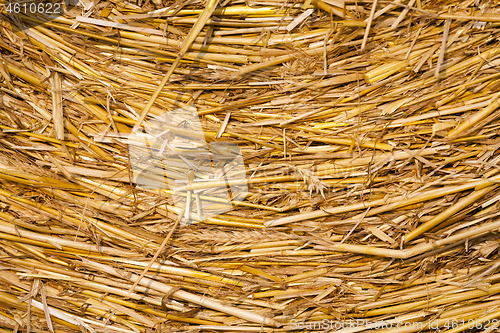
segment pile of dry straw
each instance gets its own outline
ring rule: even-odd
[[[49,18],[37,13],[9,13],[4,0],[0,23],[0,332],[249,332],[324,331],[347,321],[405,323],[391,332],[433,331],[429,324],[437,320],[446,332],[458,332],[486,326],[488,332],[495,331],[500,313],[499,203],[500,117],[500,6],[496,1],[352,0],[142,1],[135,2],[84,0],[65,15]],[[241,149],[249,191],[245,200],[233,200],[234,209],[182,224],[186,210],[173,203],[170,189],[145,188],[135,184],[126,136],[163,113],[190,106],[198,113],[206,142],[230,141]],[[210,189],[204,199],[215,202],[224,181],[211,179],[184,187],[190,197],[195,189]],[[351,332],[367,330],[360,324],[344,330]],[[179,175],[186,171],[169,165]],[[189,138],[189,130],[176,134]]]

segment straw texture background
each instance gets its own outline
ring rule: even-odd
[[[455,320],[461,325],[442,327],[445,332],[496,330],[500,311],[499,205],[500,91],[500,4],[496,1],[359,0],[138,1],[134,2],[84,0],[65,15],[49,20],[40,14],[12,15],[3,1],[0,31],[0,332],[245,332],[328,331],[320,326],[299,328],[289,322],[343,322],[351,320],[422,323],[395,329],[390,332],[434,331],[429,322]],[[142,189],[133,184],[127,143],[119,138],[155,115],[190,105],[196,106],[207,141],[228,140],[242,148],[250,194],[230,211],[188,226],[178,224],[181,210],[173,204],[169,190]],[[359,325],[343,331],[356,332],[368,329]],[[222,186],[214,181],[202,185],[215,188]]]

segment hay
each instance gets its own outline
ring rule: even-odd
[[[392,332],[434,331],[436,323],[448,332],[498,328],[500,283],[498,248],[499,185],[500,51],[499,43],[500,9],[494,2],[382,1],[238,1],[83,2],[62,16],[49,19],[41,15],[8,13],[8,3],[3,2],[0,26],[0,261],[0,331],[73,332],[242,332],[324,331],[336,323],[347,332],[368,331],[373,323],[393,324]],[[185,150],[207,144],[222,151],[238,146],[245,167],[230,169],[231,179],[204,177],[201,166],[195,173],[186,169],[203,157],[177,159],[170,144]],[[149,144],[136,131],[155,126],[166,112],[169,121],[159,127],[153,139],[163,136],[179,138],[153,147],[164,160],[163,172],[155,165],[140,178],[148,186],[175,177],[177,188],[141,186],[133,168],[152,161],[134,160],[133,145],[140,154]],[[203,134],[176,120],[178,110],[198,113]],[[230,186],[231,197],[220,195]],[[216,146],[221,140],[234,146]]]

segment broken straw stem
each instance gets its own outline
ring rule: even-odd
[[[452,19],[447,19],[445,25],[442,41],[441,48],[437,64],[435,70],[434,76],[437,78],[439,77],[440,67],[441,69],[441,64],[443,63],[446,50],[446,45],[451,24]]]

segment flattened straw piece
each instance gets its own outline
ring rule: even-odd
[[[311,1],[313,5],[314,6],[327,12],[338,16],[344,19],[346,15],[352,18],[354,16],[349,11],[345,10],[345,6],[342,7],[342,10],[337,9],[335,6],[330,6],[332,5],[328,4],[321,0],[313,0]]]
[[[221,137],[225,130],[229,122],[230,116],[231,116],[231,112],[229,110],[226,114],[224,119],[217,133],[216,137],[217,139]]]
[[[298,25],[301,23],[309,16],[314,12],[314,9],[310,8],[305,11],[293,20],[286,28],[286,30],[290,32],[291,31]]]
[[[373,2],[369,18],[368,19],[364,36],[362,41],[361,48],[362,52],[365,48],[366,44],[370,30],[372,22],[374,17],[377,4],[377,1],[379,0],[373,0]]]
[[[170,77],[191,45],[197,37],[204,26],[206,22],[210,17],[217,6],[220,0],[210,0],[206,5],[203,11],[200,15],[197,21],[184,41],[178,54],[176,59],[165,75],[161,82],[153,94],[144,108],[141,112],[140,117],[137,122],[133,129],[133,133],[137,131],[141,125],[146,116],[158,97],[161,91],[164,87],[170,78]]]
[[[375,13],[372,19],[372,20],[377,18],[387,12],[399,6],[395,5],[401,3],[402,0],[397,0],[393,2],[395,3],[393,4],[390,4],[388,5],[376,12]],[[369,18],[368,18],[364,21],[367,22],[368,22]]]
[[[446,21],[444,30],[442,38],[442,42],[439,56],[437,64],[435,70],[434,76],[437,78],[439,77],[439,74],[442,62],[444,61],[444,57],[446,52],[446,45],[448,38],[449,31],[451,24],[451,19],[447,19]]]
[[[363,228],[370,232],[376,237],[383,241],[388,243],[391,245],[397,244],[395,240],[393,239],[383,231],[376,227],[372,227],[368,226]]]

